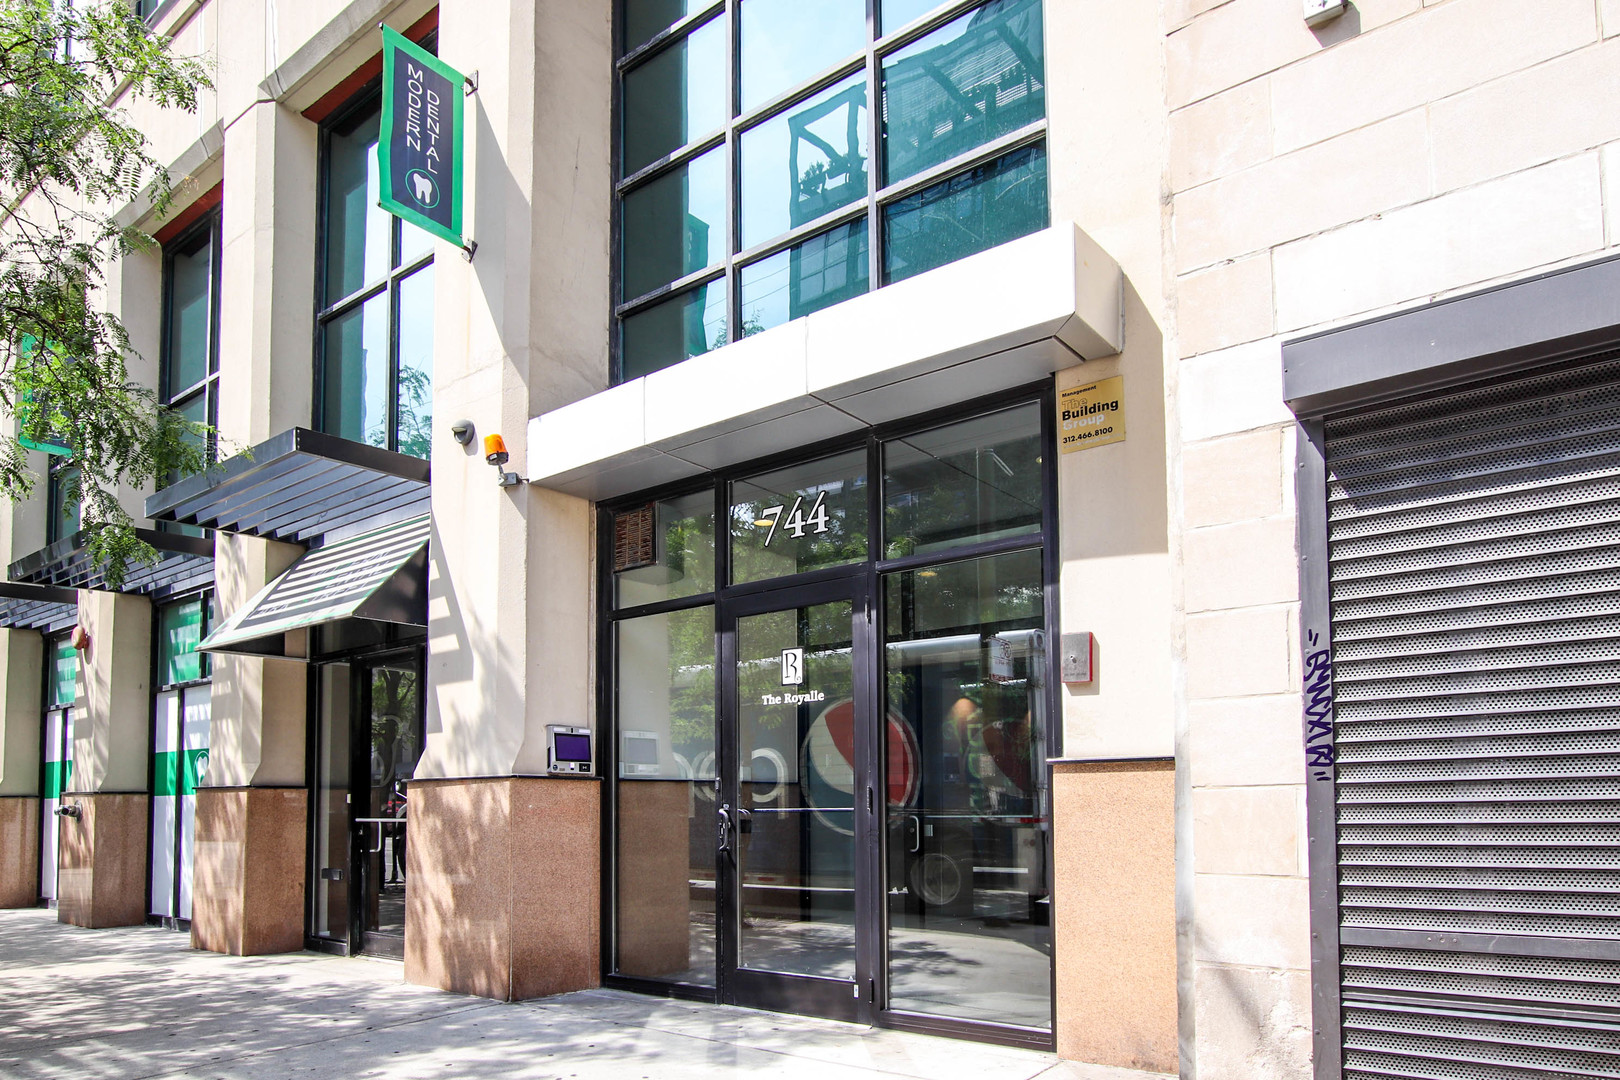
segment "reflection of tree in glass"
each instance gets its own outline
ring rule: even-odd
[[[402,367],[399,374],[398,387],[398,413],[396,426],[399,453],[424,458],[430,457],[431,449],[432,389],[430,372],[417,368]]]
[[[1039,415],[1035,407],[1021,407],[994,418],[967,422],[974,427],[995,424],[997,429],[965,448],[945,452],[935,449],[941,438],[950,445],[950,428],[888,443],[884,511],[885,552],[890,559],[911,555],[922,545],[939,546],[953,542],[972,542],[988,532],[1036,531],[1041,527],[1043,485],[1040,450]]]
[[[396,782],[411,778],[419,752],[416,727],[418,682],[416,671],[397,668],[377,668],[372,671],[371,692],[370,735],[374,758],[373,784],[378,803],[373,809],[380,814]]]
[[[718,321],[715,333],[709,346],[710,350],[720,348],[729,343],[731,339],[728,328],[728,320],[723,318]],[[746,315],[743,322],[742,335],[744,337],[761,332],[765,328],[757,310],[752,315]]]
[[[748,581],[862,560],[868,554],[865,463],[840,463],[844,473],[811,485],[797,485],[794,490],[743,499],[732,505],[729,525],[732,542],[734,581]],[[809,516],[818,496],[824,494],[825,532],[806,525],[802,536],[792,537],[788,524],[797,500],[801,516]],[[774,530],[757,522],[772,520],[762,515],[773,505],[782,505]]]
[[[673,612],[665,616],[669,641],[670,723],[672,749],[695,765],[704,754],[715,750],[714,610],[711,606]]]

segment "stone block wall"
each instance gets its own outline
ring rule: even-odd
[[[1190,1039],[1201,1080],[1263,1080],[1310,1075],[1309,935],[1304,847],[1293,418],[1281,398],[1282,340],[1602,255],[1617,242],[1620,115],[1592,104],[1613,99],[1620,75],[1620,3],[1609,0],[1356,0],[1347,14],[1313,31],[1304,25],[1297,0],[1166,0],[1163,6],[1168,138],[1169,266],[1175,400],[1172,506],[1190,804],[1181,817],[1192,888],[1184,902],[1192,969]]]

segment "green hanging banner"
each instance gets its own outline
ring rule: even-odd
[[[383,79],[381,126],[379,140],[380,208],[458,246],[468,246],[462,234],[464,113],[462,89],[465,77],[398,32],[385,26],[383,32]]]

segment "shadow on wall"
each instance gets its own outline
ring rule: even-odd
[[[1310,28],[1320,45],[1325,48],[1359,35],[1361,31],[1361,15],[1353,3],[1346,3],[1344,13],[1336,18],[1317,27]]]
[[[520,1000],[593,987],[599,983],[599,784],[593,781],[509,777],[480,780],[427,781],[411,786],[413,840],[407,853],[406,978],[415,983],[502,1000]]]
[[[510,884],[510,837],[502,781],[421,783],[411,785],[411,841],[407,849],[406,979],[410,982],[502,1000],[511,999]]]
[[[1312,1037],[1308,973],[1202,964],[1197,979],[1205,984],[1198,993],[1198,1039],[1226,1065],[1217,1072],[1263,1080],[1309,1076],[1311,1071]]]
[[[1125,351],[1116,359],[1080,364],[1075,384],[1112,376],[1117,371],[1124,379],[1127,434],[1123,442],[1059,455],[1060,545],[1063,562],[1143,554],[1163,554],[1169,551],[1166,446],[1166,412],[1164,335],[1128,276],[1124,281]]]

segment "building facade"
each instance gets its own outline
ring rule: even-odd
[[[1619,124],[1601,104],[1620,74],[1620,8],[1606,0],[1362,0],[1313,15],[1294,0],[827,0],[484,0],[440,7],[427,0],[169,0],[142,14],[179,51],[216,57],[215,84],[195,116],[132,107],[183,190],[169,216],[115,207],[160,240],[113,270],[104,303],[130,327],[137,374],[174,408],[217,429],[216,469],[127,497],[161,558],[112,592],[80,543],[68,454],[38,454],[39,497],[0,516],[10,581],[0,588],[0,900],[94,927],[154,921],[188,931],[195,947],[243,955],[310,948],[399,958],[408,981],[508,1000],[603,985],[1047,1048],[1078,1061],[1220,1078],[1608,1076],[1619,1068],[1620,721],[1612,709],[1620,263],[1614,260]],[[378,208],[383,22],[466,75],[464,250]]]

